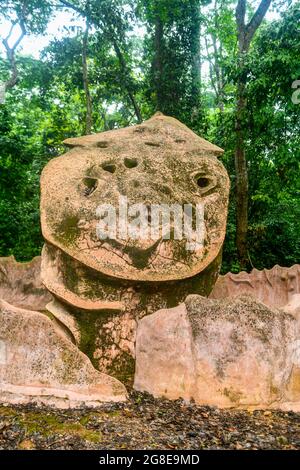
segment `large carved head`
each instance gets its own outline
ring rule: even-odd
[[[46,240],[83,264],[108,276],[121,279],[148,281],[164,281],[188,278],[202,271],[218,256],[224,240],[226,224],[229,184],[229,179],[226,171],[218,159],[223,150],[201,138],[175,119],[157,114],[149,120],[140,125],[67,140],[64,142],[71,148],[69,152],[50,161],[43,170],[41,181],[41,218],[43,234]],[[114,214],[109,208],[115,209],[116,233],[109,232],[107,239],[103,237],[104,221],[114,222]],[[196,224],[198,219],[199,225],[202,239],[197,238]],[[177,223],[182,214],[182,237]],[[127,216],[127,227],[123,227],[125,212]],[[165,216],[169,209],[170,218]],[[134,226],[140,235],[133,231]]]

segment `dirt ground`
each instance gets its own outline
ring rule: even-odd
[[[46,408],[38,408],[33,405],[20,406],[0,405],[0,449],[68,449],[72,450],[89,449],[213,449],[300,449],[300,413],[276,411],[225,410],[185,403],[181,400],[173,401],[153,398],[147,394],[132,392],[128,403],[106,404],[97,409],[57,410]]]

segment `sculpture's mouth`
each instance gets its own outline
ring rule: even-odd
[[[144,269],[158,255],[165,242],[172,241],[176,241],[174,224],[171,220],[169,223],[161,224],[153,230],[150,222],[145,228],[146,229],[146,233],[135,232],[132,236],[128,235],[125,239],[117,236],[113,238],[107,237],[101,243],[101,247],[115,254],[128,264],[138,269]]]
[[[134,267],[141,269],[147,266],[149,262],[149,259],[153,256],[161,242],[162,238],[155,240],[147,239],[141,240],[127,239],[125,242],[124,240],[112,239],[106,240],[105,245],[108,249],[110,249],[121,257],[126,261],[126,258]]]

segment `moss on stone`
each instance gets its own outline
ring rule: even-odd
[[[85,440],[95,443],[100,443],[102,439],[101,433],[90,430],[85,427],[88,421],[84,423],[80,422],[79,423],[65,422],[57,416],[39,411],[40,412],[30,412],[25,415],[17,415],[17,419],[20,425],[25,428],[26,434],[28,436],[38,433],[46,437],[48,437],[59,434],[64,435],[68,435],[73,434]]]
[[[223,390],[223,394],[227,397],[228,397],[230,401],[234,404],[238,404],[243,396],[243,395],[241,392],[233,390],[232,388],[228,389],[229,388],[224,388]]]
[[[66,245],[73,245],[75,241],[78,237],[80,233],[80,230],[78,226],[79,219],[78,215],[64,214],[62,221],[56,225],[55,232],[55,236],[58,241]]]
[[[88,356],[92,363],[95,368],[99,368],[98,367],[97,361],[94,356],[96,341],[98,334],[97,323],[100,313],[102,316],[102,312],[85,311],[78,309],[72,308],[71,312],[74,316],[79,326],[80,334],[80,342],[79,349],[83,352]]]
[[[122,352],[122,353],[118,355],[116,359],[113,360],[109,368],[108,373],[123,383],[127,387],[130,389],[133,385],[134,374],[135,370],[135,361],[133,357],[126,352]]]

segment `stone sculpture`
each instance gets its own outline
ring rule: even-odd
[[[140,125],[72,139],[65,142],[71,149],[68,153],[49,162],[43,171],[41,179],[41,220],[43,234],[46,242],[42,254],[42,280],[55,299],[46,308],[68,328],[73,339],[82,351],[87,354],[98,369],[111,374],[123,380],[134,377],[134,346],[137,322],[142,317],[159,309],[178,305],[188,294],[197,293],[208,296],[217,278],[220,264],[222,246],[225,234],[229,186],[229,179],[226,171],[217,158],[223,151],[201,138],[175,119],[158,114]],[[141,203],[150,208],[154,205],[191,205],[204,204],[204,243],[193,250],[187,250],[186,240],[163,239],[163,222],[156,238],[135,239],[129,233],[123,238],[118,236],[104,240],[98,238],[99,205],[104,203],[116,208],[120,207],[120,197],[126,198],[128,207]]]
[[[299,266],[243,273],[218,277],[225,234],[229,186],[228,174],[218,159],[223,151],[198,136],[178,121],[159,114],[140,125],[67,140],[70,151],[46,164],[41,177],[41,221],[45,244],[41,256],[30,263],[17,263],[13,257],[0,259],[0,400],[15,403],[34,402],[62,407],[87,405],[96,406],[103,401],[126,401],[126,389],[118,379],[136,388],[171,398],[195,399],[198,403],[228,407],[278,408],[300,410],[300,293]],[[153,208],[169,208],[169,217],[153,212]],[[184,226],[180,233],[179,218]]]

